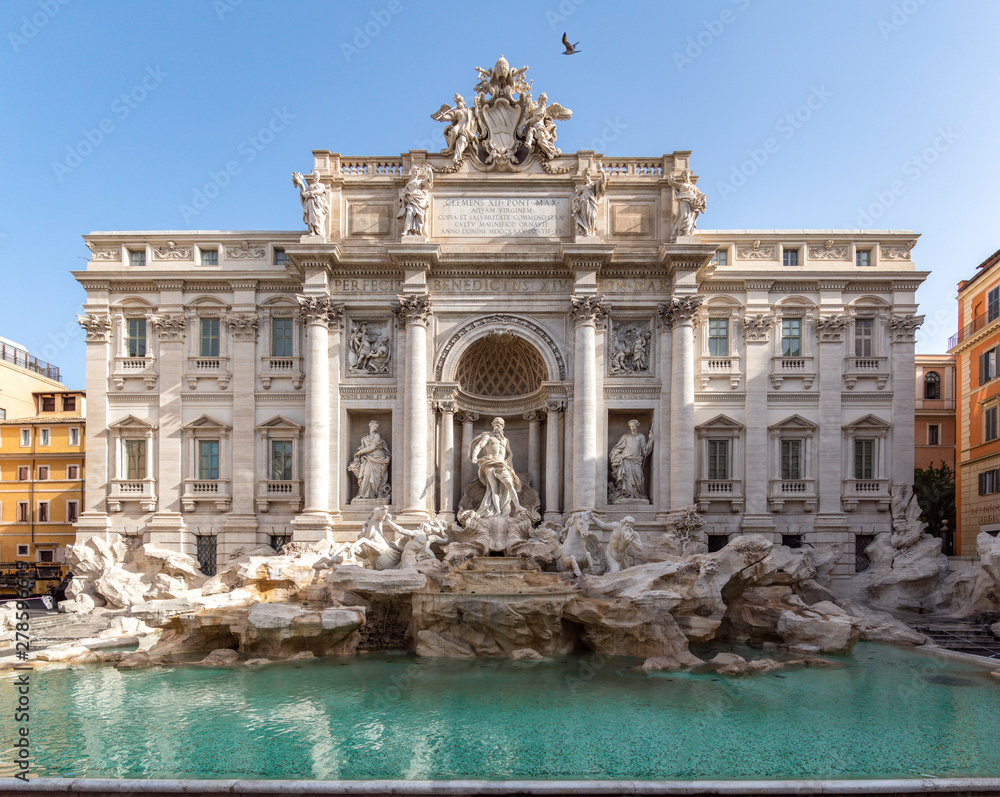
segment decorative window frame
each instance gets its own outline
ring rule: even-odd
[[[696,501],[700,512],[708,512],[713,502],[724,502],[729,504],[729,510],[734,513],[742,511],[744,507],[744,488],[742,475],[744,471],[744,440],[745,428],[743,424],[721,413],[710,420],[695,427],[697,437],[698,475],[696,491]],[[725,480],[710,480],[708,476],[709,454],[709,441],[724,439],[729,441],[729,478]]]
[[[227,318],[228,306],[212,303],[197,303],[186,307],[185,314],[187,318],[186,329],[186,361],[185,378],[189,390],[197,390],[199,378],[216,379],[220,390],[227,390],[232,377],[229,366],[230,356],[230,332]],[[202,319],[219,319],[219,353],[218,357],[208,356],[203,357],[200,353],[201,325]]]
[[[288,503],[292,512],[300,512],[303,499],[303,448],[304,426],[279,415],[257,425],[258,449],[258,481],[256,502],[258,510],[262,513],[267,513],[271,503]],[[271,440],[292,440],[292,480],[270,480],[271,452]]]
[[[259,342],[261,347],[259,379],[263,390],[269,390],[274,379],[281,378],[290,378],[293,390],[300,390],[305,380],[303,364],[303,328],[299,314],[299,306],[289,299],[275,302],[262,308],[261,331]],[[293,322],[292,329],[293,353],[291,357],[280,357],[272,355],[272,326],[274,318],[291,318]]]
[[[878,510],[882,512],[888,511],[890,506],[890,480],[888,476],[891,471],[891,423],[872,414],[868,414],[842,426],[843,445],[842,450],[842,506],[845,512],[853,512],[861,502],[875,502]],[[859,439],[875,439],[875,479],[858,479],[854,477],[854,442]]]
[[[715,302],[701,307],[698,312],[698,326],[701,343],[700,348],[698,381],[701,391],[707,390],[713,378],[728,379],[730,389],[735,390],[739,388],[743,377],[740,358],[740,341],[737,334],[741,328],[742,308],[737,305]],[[710,319],[725,318],[729,321],[728,345],[729,353],[724,356],[711,356],[709,346],[709,331]]]
[[[781,512],[787,503],[800,503],[805,512],[814,512],[818,504],[817,475],[818,464],[819,425],[799,415],[795,414],[769,427],[769,435],[770,443],[768,501],[770,511]],[[803,469],[802,478],[793,480],[782,479],[781,470],[781,450],[783,441],[795,439],[802,441],[802,461]]]
[[[775,320],[772,337],[773,353],[771,371],[769,375],[773,390],[779,390],[786,378],[801,378],[805,390],[810,390],[817,376],[813,350],[814,324],[809,323],[814,319],[815,306],[794,303],[774,305],[773,310]],[[785,357],[782,353],[782,338],[783,320],[798,317],[801,321],[801,352],[799,357]]]
[[[156,483],[154,467],[157,460],[155,454],[157,425],[133,415],[129,415],[118,421],[108,425],[109,439],[113,453],[113,476],[109,483],[110,490],[107,502],[109,513],[122,512],[122,505],[132,502],[138,502],[143,512],[156,512],[157,502],[155,487]],[[146,440],[146,475],[140,479],[128,479],[126,473],[125,440]]]
[[[889,350],[888,308],[883,305],[857,305],[847,308],[850,321],[847,337],[847,351],[844,364],[843,378],[846,389],[853,390],[860,379],[874,379],[877,390],[883,390],[889,382],[891,376]],[[856,356],[856,324],[857,320],[873,320],[873,352],[871,357]]]
[[[115,389],[123,390],[128,379],[133,378],[141,379],[147,390],[153,389],[157,380],[158,337],[155,333],[155,327],[152,322],[153,308],[147,305],[138,306],[126,305],[113,308],[111,312],[113,329],[112,340],[115,354],[113,359],[112,378]],[[144,319],[146,323],[146,353],[144,357],[130,357],[127,348],[127,321],[132,319]]]
[[[199,503],[213,503],[217,512],[228,512],[231,505],[231,427],[207,415],[202,415],[196,419],[183,425],[185,441],[185,453],[183,489],[181,500],[182,507],[185,512],[195,512]],[[198,462],[197,443],[203,440],[217,440],[219,444],[219,478],[212,480],[199,479],[197,470]]]

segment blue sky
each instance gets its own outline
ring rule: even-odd
[[[922,234],[913,256],[918,268],[933,272],[917,296],[927,320],[918,340],[918,352],[943,352],[956,325],[955,285],[1000,246],[996,228],[1000,107],[995,53],[1000,24],[1000,3],[934,0],[637,2],[584,0],[479,5],[409,0],[344,3],[285,0],[183,0],[131,2],[108,0],[5,0],[0,9],[3,114],[0,159],[0,257],[4,265],[0,333],[61,368],[67,386],[84,386],[84,339],[74,320],[85,294],[68,272],[83,268],[87,253],[80,235],[97,230],[224,229],[299,230],[302,212],[289,173],[311,169],[311,149],[327,149],[347,155],[384,155],[442,147],[441,127],[428,116],[457,92],[472,98],[476,65],[490,67],[502,52],[514,66],[528,65],[536,90],[575,112],[558,130],[562,150],[595,149],[611,156],[651,156],[688,148],[709,206],[699,225],[706,229],[910,229]],[[214,199],[195,205],[196,193],[235,160],[237,170]],[[582,53],[565,58],[559,40],[565,29]]]

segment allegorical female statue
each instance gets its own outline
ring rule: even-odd
[[[429,167],[425,166],[413,172],[408,182],[399,192],[399,211],[396,217],[403,219],[403,226],[402,235],[424,235],[426,231],[427,214],[430,198],[430,192],[433,181],[433,173]]]
[[[586,236],[593,236],[597,234],[597,221],[598,201],[605,193],[608,179],[607,172],[601,170],[597,178],[592,178],[588,168],[584,174],[585,182],[576,188],[572,202],[571,208],[576,224],[577,233]]]
[[[303,211],[303,220],[307,227],[309,234],[326,238],[327,220],[330,208],[330,197],[328,189],[322,183],[318,173],[314,170],[307,179],[301,173],[293,172],[293,183],[299,188]]]
[[[633,419],[628,422],[629,432],[623,435],[611,451],[610,456],[611,471],[615,482],[615,491],[612,499],[614,503],[647,498],[643,469],[645,460],[651,451],[653,443],[652,430],[648,441],[639,431],[639,421]]]
[[[389,449],[379,433],[379,423],[373,420],[369,424],[369,433],[363,437],[348,468],[358,479],[358,493],[356,498],[363,499],[388,500],[390,495],[389,480],[389,467],[391,456]]]

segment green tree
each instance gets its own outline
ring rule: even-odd
[[[955,531],[956,517],[955,472],[942,460],[940,467],[936,468],[932,465],[925,469],[915,467],[913,490],[922,512],[921,520],[927,523],[927,532],[934,536],[951,538]]]

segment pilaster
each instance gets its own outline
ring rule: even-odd
[[[763,313],[751,314],[747,313],[742,322],[746,354],[746,416],[745,433],[746,437],[744,470],[745,512],[742,526],[745,531],[770,531],[775,527],[769,511],[768,495],[771,472],[768,453],[769,449],[767,393],[771,363],[771,346],[770,333],[775,321],[774,317]]]
[[[76,528],[79,539],[106,533],[110,528],[110,520],[107,510],[107,503],[110,472],[110,442],[107,429],[109,420],[107,395],[111,349],[110,343],[112,326],[111,319],[106,307],[99,307],[77,317],[80,324],[84,329],[86,338],[86,372],[88,403],[85,446],[86,456],[84,504]]]
[[[402,495],[401,521],[418,522],[429,519],[428,502],[428,407],[427,384],[427,326],[430,320],[430,299],[428,294],[399,296],[393,310],[405,328],[405,360],[403,438],[405,467]]]
[[[572,297],[571,315],[575,323],[574,350],[573,430],[573,484],[572,499],[574,512],[595,509],[598,471],[597,438],[598,418],[596,344],[596,321],[605,319],[608,313],[602,298]]]

